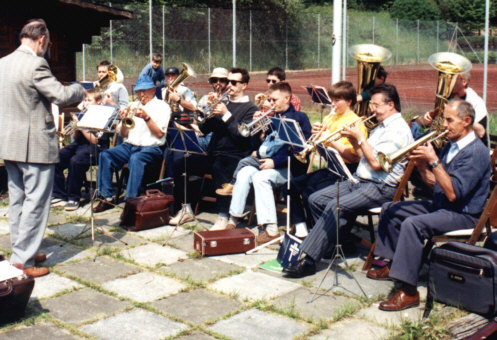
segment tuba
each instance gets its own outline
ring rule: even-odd
[[[182,63],[183,67],[182,71],[181,72],[175,80],[169,85],[168,86],[165,96],[164,100],[171,106],[171,111],[176,113],[179,109],[179,103],[176,102],[172,103],[170,101],[170,92],[176,89],[186,78],[191,77],[196,77],[196,74],[194,70],[186,63]]]
[[[443,131],[443,112],[457,80],[458,74],[468,72],[471,70],[472,66],[471,62],[466,58],[458,54],[449,52],[439,52],[431,55],[428,60],[431,66],[438,70],[438,78],[435,103],[435,107],[431,114],[433,119],[430,130],[435,131]],[[435,142],[435,147],[440,149],[444,143],[444,139],[440,139]]]
[[[355,59],[357,60],[358,72],[358,94],[362,93],[364,90],[373,86],[380,66],[380,63],[389,59],[392,54],[388,49],[374,44],[360,44],[351,46],[348,50],[349,54]],[[362,102],[357,104],[355,111],[358,116],[362,116],[366,114],[368,109],[369,100],[363,100]]]
[[[124,79],[123,73],[122,72],[118,67],[111,63],[108,67],[107,75],[105,75],[102,79],[98,81],[96,88],[100,89],[100,90],[106,87],[112,82],[117,82],[122,83]]]

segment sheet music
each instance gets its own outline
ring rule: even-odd
[[[2,261],[0,261],[0,281],[8,280],[9,279],[23,275],[23,271],[13,266],[6,260]]]
[[[76,127],[83,129],[109,130],[111,127],[107,125],[109,121],[114,118],[117,118],[118,111],[115,106],[105,105],[89,105],[86,112],[78,123]]]
[[[328,94],[327,89],[321,86],[312,85],[308,87],[305,87],[313,102],[319,104],[330,106],[331,106],[331,99]]]
[[[168,128],[168,140],[167,144],[170,151],[181,152],[192,154],[207,155],[206,151],[199,145],[195,131],[191,130],[182,130],[175,127]]]
[[[301,129],[299,123],[293,119],[273,117],[269,117],[272,121],[274,127],[278,134],[279,139],[287,144],[299,147],[304,147],[306,142]]]
[[[327,163],[328,170],[355,183],[359,182],[352,174],[346,165],[341,156],[336,149],[329,147],[325,148],[323,145],[318,145],[318,151],[319,153]]]

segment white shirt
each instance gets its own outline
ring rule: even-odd
[[[180,98],[192,104],[196,107],[197,103],[194,92],[183,84],[183,82],[176,87],[176,92]],[[165,99],[168,87],[166,86],[166,87],[162,88],[162,98]],[[184,112],[184,108],[180,105],[179,106],[180,110]]]
[[[458,147],[453,151],[449,151],[447,154],[447,163],[451,163],[450,162],[458,153],[461,150],[472,142],[476,139],[476,135],[473,130],[470,133],[455,143]],[[452,145],[455,142],[451,142]]]
[[[129,102],[127,89],[126,88],[122,83],[115,82],[111,82],[105,89],[105,93],[109,93],[112,97],[113,100],[115,104],[119,106],[119,108],[123,108],[127,106]]]
[[[466,96],[465,100],[470,103],[473,107],[475,111],[475,117],[474,122],[479,122],[485,117],[488,115],[487,109],[485,103],[481,97],[472,89],[468,87],[467,89],[466,87]]]
[[[126,142],[136,146],[142,146],[163,145],[165,142],[167,129],[171,113],[169,105],[155,97],[147,103],[143,108],[150,117],[165,134],[162,138],[158,138],[154,135],[153,135],[146,122],[142,118],[134,117],[135,125],[133,129],[130,129]]]

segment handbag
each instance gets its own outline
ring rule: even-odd
[[[125,207],[121,215],[121,223],[120,225],[130,231],[135,231],[144,230],[168,224],[170,219],[169,212],[169,204],[175,201],[172,195],[167,195],[156,189],[151,190],[147,190],[145,195],[126,199]]]
[[[28,302],[34,287],[34,277],[26,275],[21,275],[21,276],[5,280],[0,282],[0,324],[16,321],[24,315],[26,306]]]

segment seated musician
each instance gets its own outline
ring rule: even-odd
[[[336,175],[327,169],[322,169],[311,173],[292,178],[290,187],[291,205],[291,223],[295,225],[295,236],[302,238],[308,235],[307,223],[310,223],[311,215],[308,206],[308,199],[310,195],[319,189],[334,184],[337,179]],[[327,136],[340,131],[344,125],[357,122],[359,118],[352,110],[356,102],[356,91],[351,82],[345,81],[340,81],[332,85],[328,92],[331,99],[332,110],[329,115],[325,117],[322,123],[318,122],[314,123],[312,129],[313,137],[315,141],[322,140]],[[343,137],[333,141],[327,140],[320,144],[324,146],[333,148],[338,151],[348,166],[351,172],[355,171],[359,157],[352,144],[348,138]],[[363,123],[359,124],[363,137],[367,138],[367,130]]]
[[[52,206],[63,206],[66,211],[73,211],[79,208],[81,196],[81,189],[88,169],[92,162],[92,158],[95,159],[100,151],[109,147],[109,134],[103,134],[99,139],[95,133],[85,130],[75,130],[73,133],[74,142],[66,146],[60,150],[59,155],[60,160],[55,169],[54,184],[52,198]],[[91,105],[100,105],[102,102],[102,93],[95,89],[85,92],[86,97],[83,104],[83,109]],[[64,175],[64,169],[68,169],[67,183]],[[73,124],[77,124],[77,117],[73,116]]]
[[[179,105],[179,111],[187,111],[191,112],[196,110],[197,103],[194,92],[182,83],[178,85],[175,89],[170,88],[171,83],[177,79],[180,73],[177,67],[168,67],[165,72],[166,82],[166,87],[162,88],[162,99],[166,99],[166,92],[169,91],[169,103],[167,104],[178,103]]]
[[[250,189],[252,183],[254,188],[258,224],[265,230],[257,236],[257,244],[263,244],[279,236],[273,190],[287,182],[287,169],[288,153],[292,151],[282,143],[278,143],[277,131],[273,131],[266,137],[264,131],[261,135],[261,139],[265,139],[259,149],[240,161],[234,175],[234,187],[231,183],[216,191],[216,193],[224,195],[232,193],[229,222],[225,229],[234,229],[238,223],[238,218],[242,216]],[[290,101],[292,93],[290,85],[285,82],[278,82],[269,88],[268,101],[272,103],[271,107],[277,117],[293,119],[299,123],[305,138],[310,137],[311,129],[309,119],[305,113],[296,111]],[[300,163],[293,160],[294,169],[301,173],[306,170]],[[254,119],[258,119],[263,114],[259,112],[254,115]]]
[[[114,81],[110,81],[108,85],[103,88],[103,90],[107,98],[104,98],[107,104],[115,106],[122,108],[126,107],[129,103],[128,92],[126,88],[122,83]],[[102,60],[97,66],[97,74],[99,81],[108,75],[108,69],[111,64],[106,60]]]
[[[252,149],[249,137],[242,136],[238,130],[239,124],[252,122],[253,113],[258,110],[245,94],[250,78],[248,71],[242,68],[232,68],[228,75],[229,102],[225,104],[221,102],[213,108],[211,118],[206,119],[198,127],[203,134],[213,133],[207,152],[208,156],[192,155],[186,158],[186,169],[189,175],[197,175],[201,176],[208,172],[212,174],[214,186],[218,188],[230,181],[238,163],[241,159],[249,155]],[[181,209],[181,204],[185,203],[184,192],[184,182],[185,164],[183,158],[174,161],[174,187],[175,207],[178,214],[169,222],[181,224],[194,220],[193,212]],[[218,196],[216,202],[218,213],[218,217],[214,225],[214,229],[224,229],[228,223],[228,214],[230,201],[228,197]],[[213,97],[210,104],[217,100]]]
[[[286,72],[282,68],[278,67],[273,67],[267,72],[266,81],[268,90],[272,85],[286,80]],[[259,93],[255,95],[255,100],[258,106],[263,107],[269,107],[271,104],[266,101],[267,99],[265,93]],[[301,102],[299,98],[293,93],[290,102],[296,111],[300,111],[301,107]]]
[[[413,140],[409,127],[400,114],[400,100],[396,89],[393,85],[383,84],[372,89],[372,98],[369,106],[379,122],[378,126],[372,130],[368,139],[366,140],[359,126],[345,127],[342,133],[343,136],[348,137],[360,158],[359,164],[354,176],[356,182],[349,180],[341,183],[339,187],[340,216],[338,222],[338,228],[345,226],[350,218],[354,218],[357,213],[380,205],[391,200],[405,169],[406,162],[400,162],[395,164],[391,173],[383,171],[376,155],[379,151],[389,154],[411,144]],[[316,270],[315,264],[331,249],[335,246],[336,240],[337,214],[337,183],[317,191],[309,197],[309,206],[315,222],[314,226],[301,245],[302,253],[295,265],[284,268],[284,272],[291,277],[301,277],[314,274]]]
[[[135,87],[140,103],[133,118],[135,125],[131,130],[120,124],[120,134],[127,140],[123,143],[100,153],[99,161],[98,186],[100,194],[104,199],[94,208],[94,212],[100,212],[113,208],[111,203],[113,195],[112,184],[113,171],[120,168],[126,163],[128,163],[129,174],[126,191],[126,198],[138,196],[146,164],[160,161],[162,157],[162,151],[160,146],[164,145],[170,116],[170,110],[168,105],[155,97],[155,85],[151,77],[147,75],[143,75],[138,79]],[[125,117],[127,109],[122,109],[120,117]]]
[[[419,305],[419,294],[416,288],[419,270],[421,266],[425,241],[433,236],[459,229],[469,228],[475,225],[484,207],[489,190],[490,162],[488,150],[477,137],[472,127],[475,117],[475,111],[470,103],[460,100],[453,100],[448,103],[444,111],[444,128],[448,130],[449,143],[443,148],[438,156],[430,143],[417,147],[409,157],[415,164],[423,178],[433,189],[433,199],[428,201],[415,201],[393,202],[384,204],[381,211],[375,254],[384,258],[392,260],[390,264],[380,269],[370,269],[366,275],[370,278],[379,280],[396,279],[396,290],[391,298],[380,303],[379,308],[388,311],[396,311]]]

